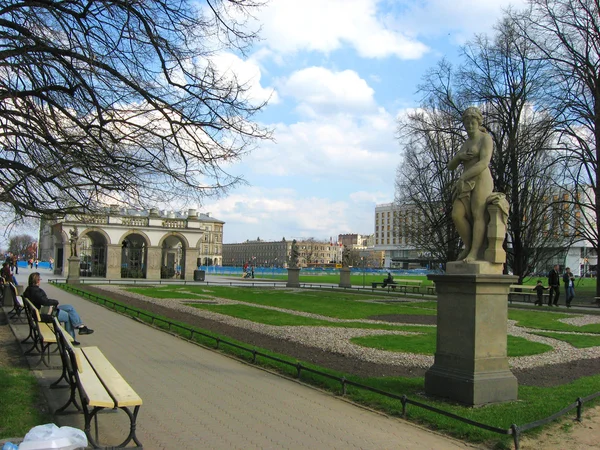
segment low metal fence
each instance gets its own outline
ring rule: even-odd
[[[215,349],[219,349],[223,344],[247,352],[252,355],[252,363],[256,363],[257,356],[295,368],[297,379],[301,377],[302,372],[309,372],[340,383],[342,396],[347,395],[347,385],[372,392],[388,398],[399,400],[402,405],[402,417],[407,418],[407,405],[412,405],[497,434],[512,436],[515,450],[520,450],[520,437],[522,432],[547,424],[563,416],[576,409],[576,420],[581,422],[583,407],[585,403],[600,397],[600,391],[585,397],[578,397],[576,401],[550,416],[522,425],[513,424],[507,429],[496,427],[469,419],[427,404],[409,398],[405,395],[400,395],[381,390],[370,386],[333,375],[305,366],[299,362],[294,363],[223,339],[217,336],[175,323],[165,319],[156,317],[152,314],[97,295],[77,288],[72,285],[57,283],[57,280],[48,280],[54,284],[60,284],[61,288],[72,292],[84,298],[88,298],[114,310],[124,310],[126,314],[139,319],[145,316],[153,327],[159,322],[167,326],[168,331],[173,332],[175,328],[190,333],[190,340],[194,341],[194,336],[198,335],[215,341]]]

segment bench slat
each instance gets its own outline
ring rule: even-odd
[[[98,377],[85,357],[81,355],[82,349],[74,348],[75,355],[79,354],[78,363],[81,362],[81,370],[78,376],[85,396],[87,398],[89,406],[107,407],[112,409],[116,404]]]
[[[86,357],[92,365],[94,370],[105,385],[119,407],[136,406],[142,404],[142,400],[136,392],[131,387],[97,347],[88,347],[81,349]]]

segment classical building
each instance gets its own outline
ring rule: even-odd
[[[71,255],[70,237],[76,236],[75,248],[80,259],[80,277],[104,277],[109,279],[132,278],[160,279],[171,278],[193,280],[194,271],[201,265],[222,265],[223,222],[190,208],[187,214],[152,209],[148,211],[128,210],[113,206],[98,214],[68,215],[58,219],[43,219],[40,225],[39,254],[42,260],[55,259],[54,274],[68,276],[67,260]]]
[[[284,238],[280,241],[263,241],[259,239],[240,243],[223,244],[223,266],[241,266],[245,263],[259,267],[288,267],[292,241]],[[299,267],[306,267],[319,266],[341,262],[342,246],[331,242],[323,242],[310,239],[306,240],[297,240],[299,255]]]

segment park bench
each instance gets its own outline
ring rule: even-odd
[[[16,287],[13,283],[9,283],[8,289],[12,292],[13,302],[13,308],[7,313],[9,319],[15,319],[21,320],[21,315],[24,310],[24,304],[22,296],[18,295],[18,292]]]
[[[397,288],[407,294],[407,289],[411,288],[413,292],[419,292],[423,280],[417,280],[399,279],[391,281],[383,282],[372,282],[372,289],[375,289],[380,286],[385,287],[389,286],[393,291]]]
[[[436,292],[435,283],[431,283],[433,284],[431,285],[426,286],[427,294],[435,295]]]
[[[29,335],[20,343],[27,343],[30,339],[32,342],[32,347],[23,354],[28,355],[32,355],[37,352],[40,356],[40,359],[34,367],[43,362],[46,367],[50,367],[49,363],[50,355],[50,346],[57,344],[56,336],[52,324],[44,322],[42,320],[40,312],[36,306],[32,304],[29,299],[23,298],[25,314],[29,325]]]
[[[72,403],[78,411],[83,409],[84,417],[84,429],[90,445],[94,448],[100,448],[98,440],[97,414],[101,411],[107,409],[113,410],[118,408],[126,413],[130,422],[129,434],[122,443],[115,447],[109,448],[124,448],[133,440],[139,449],[143,447],[136,435],[136,421],[142,402],[141,398],[126,381],[108,360],[98,347],[91,347],[75,348],[69,340],[69,334],[54,319],[58,346],[64,366],[63,370],[70,389],[70,395],[68,400],[63,406],[56,410],[57,414],[63,413]],[[91,421],[96,419],[95,436],[91,433]],[[77,403],[76,395],[79,395],[81,406]]]
[[[534,286],[519,285],[518,284],[514,285],[509,285],[509,302],[512,303],[512,296],[522,296],[527,302],[531,302],[532,298],[534,302],[537,300],[537,293],[533,290]],[[545,300],[550,294],[544,293]]]

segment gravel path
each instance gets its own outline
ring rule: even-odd
[[[124,291],[119,286],[97,285],[98,289],[171,308],[175,310],[251,331],[278,339],[324,350],[348,357],[372,363],[379,364],[404,366],[408,365],[425,369],[433,365],[433,356],[408,353],[392,352],[369,348],[353,344],[350,340],[356,337],[393,334],[400,335],[416,334],[411,332],[353,328],[343,328],[320,326],[271,326],[192,307],[185,304],[190,302],[189,296],[184,299],[158,299]],[[565,342],[550,338],[533,334],[534,330],[515,326],[515,321],[509,321],[508,334],[552,346],[553,350],[537,355],[509,358],[509,364],[512,369],[528,369],[550,365],[600,358],[600,347],[578,349]],[[223,304],[240,304],[337,323],[370,323],[398,325],[397,321],[387,321],[362,319],[358,320],[337,319],[321,315],[219,298],[203,299],[199,303]],[[576,315],[561,321],[577,326],[598,323],[599,316]]]

